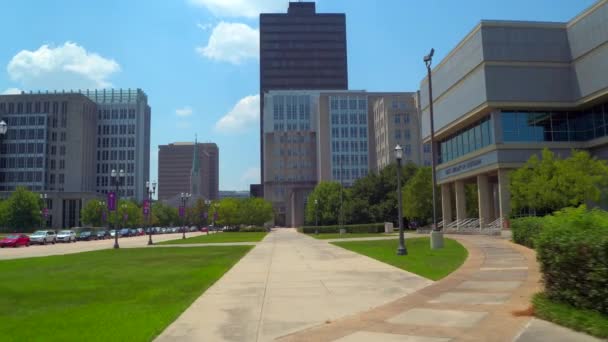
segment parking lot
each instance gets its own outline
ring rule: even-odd
[[[114,238],[110,239],[89,241],[79,241],[75,243],[61,243],[42,245],[33,245],[29,247],[7,248],[0,249],[0,260],[47,256],[67,254],[84,252],[105,249],[113,248],[114,242]],[[123,238],[119,238],[119,243],[120,247],[147,247],[148,235],[143,236],[139,236]],[[170,234],[154,235],[152,237],[154,242],[158,242],[177,239],[181,239],[183,233],[174,233]],[[191,237],[201,235],[201,232],[187,232],[185,237]]]

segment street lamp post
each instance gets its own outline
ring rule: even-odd
[[[151,218],[151,214],[152,198],[155,193],[156,186],[156,182],[152,182],[146,181],[146,186],[148,198],[148,204],[149,208],[147,214],[148,228],[148,232],[149,238],[148,245],[153,245],[152,236]]]
[[[124,181],[125,173],[122,169],[118,171],[114,169],[112,169],[111,174],[111,178],[114,184],[115,188],[115,199],[116,203],[118,203],[119,197],[119,191],[120,187]],[[115,232],[115,238],[114,249],[118,249],[119,248],[118,239],[118,232],[119,234],[117,227],[120,219],[118,216],[118,212],[116,212],[116,224],[114,228]]]
[[[183,236],[182,234],[182,239],[186,239],[185,233],[186,229],[185,225],[186,221],[186,204],[187,200],[191,197],[191,194],[187,193],[181,193],[181,196],[182,212],[180,213],[182,217],[182,230]]]
[[[434,53],[433,47],[428,55],[424,56],[423,60],[427,68],[428,80],[429,103],[430,119],[430,142],[431,154],[432,176],[432,197],[433,219],[433,228],[431,232],[431,249],[438,249],[443,248],[443,233],[439,228],[437,224],[436,191],[436,158],[434,136],[434,115],[433,108],[432,85],[432,77],[431,66]]]
[[[394,150],[397,164],[397,184],[398,206],[398,214],[399,236],[399,246],[397,250],[397,255],[407,255],[407,250],[405,245],[404,236],[402,209],[401,177],[401,163],[403,156],[403,150],[401,146],[397,145]]]

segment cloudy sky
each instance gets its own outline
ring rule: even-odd
[[[29,0],[0,0],[2,10],[0,64],[0,93],[36,90],[92,88],[142,88],[148,95],[152,111],[151,178],[157,179],[157,144],[193,140],[196,133],[200,140],[216,142],[220,149],[220,190],[248,190],[248,185],[259,181],[259,106],[258,13],[263,12],[286,12],[288,0],[59,0],[51,1]],[[434,46],[438,62],[482,19],[566,21],[592,4],[594,0],[424,0],[318,0],[318,12],[344,12],[347,16],[349,88],[373,91],[415,91],[425,71],[421,58]]]

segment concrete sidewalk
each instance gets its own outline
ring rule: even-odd
[[[298,233],[292,229],[277,229],[269,235],[225,275],[199,298],[173,323],[158,337],[157,341],[270,341],[277,337],[370,309],[403,297],[429,285],[431,281],[380,262]]]
[[[337,341],[341,342],[396,341],[442,342],[447,341],[515,341],[521,342],[542,341],[597,341],[592,337],[571,331],[540,320],[525,316],[514,316],[513,312],[529,309],[531,295],[541,290],[540,275],[534,251],[501,239],[482,236],[451,235],[467,248],[470,256],[460,268],[445,278],[415,293],[369,311],[282,337],[281,341]]]

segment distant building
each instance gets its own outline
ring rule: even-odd
[[[265,165],[264,156],[265,147],[264,142],[264,94],[271,90],[301,89],[344,90],[348,88],[346,29],[346,19],[344,14],[316,13],[315,2],[290,2],[286,13],[260,13],[260,140],[260,151],[261,165]],[[265,179],[263,166],[261,180]]]
[[[248,198],[250,197],[250,191],[219,191],[219,198],[220,200],[226,198],[235,198],[239,199]]]
[[[114,191],[110,175],[112,169],[125,171],[126,177],[119,196],[136,199],[140,203],[146,196],[145,183],[149,180],[150,162],[150,141],[151,109],[148,104],[147,95],[140,89],[103,89],[101,90],[84,90],[78,91],[88,97],[97,104],[97,128],[96,185],[97,191],[104,194],[110,191]]]
[[[87,201],[98,198],[95,181],[96,153],[97,105],[84,95],[73,93],[24,93],[15,95],[0,95],[0,119],[5,121],[8,126],[6,135],[0,139],[0,196],[7,198],[19,185],[32,191],[47,194],[46,207],[50,210],[46,225],[55,228],[73,227],[82,225],[80,213]]]
[[[217,145],[213,143],[176,142],[168,145],[159,145],[158,180],[158,196],[159,200],[169,200],[182,193],[192,193],[206,199],[214,200],[219,198],[219,153]]]

